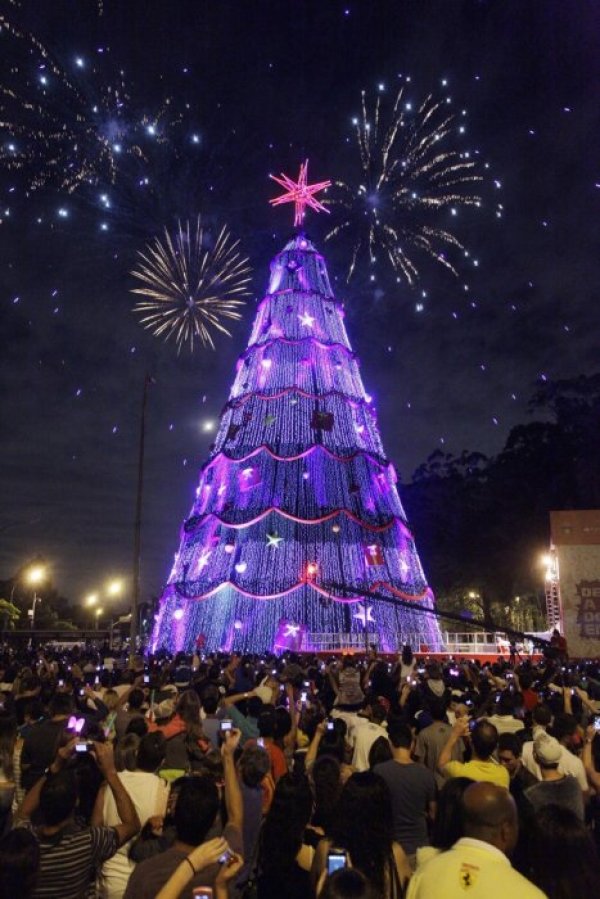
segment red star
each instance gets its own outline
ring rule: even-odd
[[[270,200],[270,204],[274,206],[289,202],[294,202],[295,207],[294,226],[302,225],[305,213],[305,207],[309,206],[316,211],[323,211],[329,213],[328,209],[314,197],[315,193],[332,185],[329,180],[316,183],[311,185],[307,184],[307,178],[308,158],[300,167],[299,179],[295,182],[282,172],[281,177],[271,175],[269,176],[287,191],[278,197]]]

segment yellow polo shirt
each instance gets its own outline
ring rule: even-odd
[[[451,761],[446,764],[443,769],[444,773],[447,777],[464,777],[469,778],[475,781],[486,781],[508,789],[510,781],[509,775],[507,769],[494,760],[490,759],[485,761],[474,759],[465,763],[457,761]]]
[[[506,899],[511,896],[517,899],[547,899],[546,895],[512,867],[507,857],[497,848],[480,840],[469,838],[462,838],[450,849],[419,865],[409,884],[406,899]]]

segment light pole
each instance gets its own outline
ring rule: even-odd
[[[102,614],[103,614],[103,610],[100,606],[100,608],[95,609],[94,616],[95,614],[95,630],[97,631],[99,628],[99,619]]]
[[[148,387],[155,381],[147,372],[144,379],[142,398],[138,454],[138,471],[134,533],[133,582],[130,633],[130,659],[135,656],[138,630],[138,608],[140,600],[141,562],[141,532],[144,474],[146,413],[147,405]]]

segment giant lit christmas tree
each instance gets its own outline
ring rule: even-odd
[[[202,468],[191,514],[183,524],[180,544],[155,623],[152,646],[188,650],[199,643],[211,650],[329,649],[375,643],[384,651],[395,650],[404,641],[433,650],[440,646],[436,620],[422,611],[434,605],[396,487],[395,469],[384,455],[372,399],[364,390],[357,359],[346,335],[343,306],[334,299],[324,259],[301,231],[273,259],[267,293],[258,308],[248,346],[237,362],[237,373],[209,459]],[[304,165],[298,183],[280,181],[296,204],[296,224],[302,221],[304,205],[321,206],[313,197],[319,185],[307,185]],[[382,599],[365,598],[363,591],[376,592]]]

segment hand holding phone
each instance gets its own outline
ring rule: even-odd
[[[347,852],[343,849],[331,848],[328,853],[327,858],[327,872],[329,876],[335,871],[348,866],[348,859]]]

